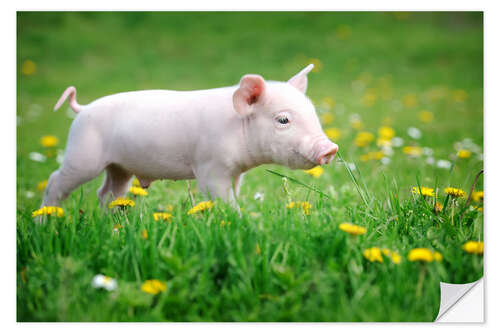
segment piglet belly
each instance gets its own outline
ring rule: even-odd
[[[126,170],[136,175],[150,180],[163,179],[181,180],[194,178],[192,163],[195,154],[194,147],[193,138],[189,136],[180,135],[179,131],[168,128],[171,126],[163,126],[162,130],[153,129],[148,126],[141,126],[139,121],[134,128],[127,131],[121,131],[115,136],[111,145],[112,149],[110,150],[111,162],[119,165]]]
[[[169,179],[173,180],[192,179],[194,178],[193,170],[189,162],[185,157],[176,155],[171,153],[164,153],[160,155],[150,151],[145,151],[130,151],[130,153],[117,159],[114,159],[113,163],[119,165],[124,169],[140,178],[152,181],[158,179]]]

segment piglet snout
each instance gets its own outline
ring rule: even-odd
[[[319,165],[327,164],[331,162],[335,156],[338,150],[338,145],[326,139],[318,143],[317,146],[316,151],[318,152],[316,160]]]

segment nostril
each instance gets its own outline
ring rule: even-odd
[[[334,146],[331,151],[330,154],[333,158],[334,157],[338,151],[338,147],[335,143]]]
[[[329,163],[332,161],[338,150],[338,146],[336,145],[335,145],[332,147],[324,153],[319,156],[318,159],[318,164],[320,164],[320,165]]]

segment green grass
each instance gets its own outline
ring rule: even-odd
[[[322,13],[19,13],[17,53],[17,317],[19,321],[432,321],[438,313],[440,299],[439,282],[469,283],[483,276],[483,257],[469,254],[460,248],[466,241],[483,239],[483,213],[465,206],[465,199],[449,202],[444,213],[434,214],[432,200],[413,195],[410,188],[420,185],[439,189],[439,202],[445,202],[444,187],[453,186],[469,191],[477,172],[482,169],[483,125],[483,30],[481,13]],[[158,181],[150,186],[148,197],[138,199],[136,207],[112,213],[99,209],[96,193],[103,176],[79,188],[62,204],[66,217],[48,219],[45,224],[35,224],[30,214],[40,206],[42,195],[35,187],[59,166],[52,152],[39,146],[40,137],[51,133],[60,139],[58,149],[63,149],[71,121],[63,108],[56,114],[51,109],[67,85],[77,86],[79,103],[86,104],[99,97],[121,91],[156,88],[190,90],[236,84],[244,73],[259,73],[268,79],[286,80],[300,70],[311,58],[320,59],[322,70],[310,74],[308,92],[320,115],[331,113],[335,119],[323,128],[339,128],[340,154],[319,179],[279,166],[262,166],[247,173],[239,199],[242,217],[219,201],[211,211],[195,215],[186,215],[191,206],[186,182]],[[349,126],[353,113],[361,117],[365,130],[377,135],[377,129],[388,122],[405,144],[432,148],[435,160],[444,159],[455,162],[451,171],[427,164],[425,156],[410,158],[397,146],[387,165],[378,160],[363,161],[362,155],[379,150],[374,141],[360,149],[353,143],[358,131]],[[390,248],[403,256],[401,264],[370,262],[363,257],[363,250],[373,246]],[[424,264],[407,261],[410,249],[424,247],[443,253],[443,261]],[[111,292],[93,288],[90,283],[96,274],[104,274],[118,280],[118,290]],[[480,148],[468,159],[457,159],[455,143],[469,137]],[[166,281],[167,290],[155,296],[141,292],[141,284],[149,278]],[[352,237],[337,228],[346,221],[368,228],[366,234]],[[151,213],[173,205],[172,222],[155,222]],[[310,214],[285,207],[289,200],[311,202]],[[37,64],[35,75],[23,75],[20,68],[28,58]],[[33,150],[51,155],[44,164],[32,161],[28,156]],[[421,129],[422,139],[410,139],[406,130],[412,126]],[[419,120],[421,110],[433,112],[434,120],[426,124]],[[333,98],[336,106],[329,108],[322,102],[325,97]],[[204,200],[192,181],[195,202]],[[287,184],[266,168],[291,178]],[[262,202],[252,198],[259,191],[266,196]],[[416,97],[416,104],[407,103],[410,95]],[[117,223],[123,226],[118,232],[112,230]],[[475,188],[482,190],[482,176]],[[232,222],[221,227],[221,220]],[[147,229],[148,239],[141,237]]]

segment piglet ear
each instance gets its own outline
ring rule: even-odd
[[[235,109],[240,115],[245,116],[251,114],[253,109],[253,105],[257,103],[262,99],[265,88],[265,81],[260,75],[248,74],[242,77],[239,87],[233,95],[233,104]]]
[[[288,82],[290,84],[300,91],[305,94],[307,87],[308,80],[307,79],[307,74],[314,68],[314,64],[310,64],[297,74],[291,78]]]

